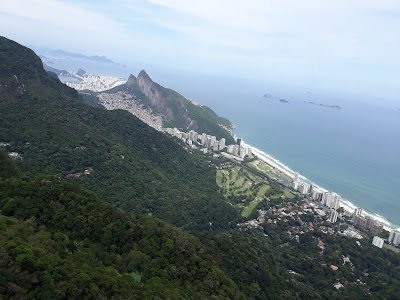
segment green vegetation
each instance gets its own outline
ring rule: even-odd
[[[209,247],[210,254],[213,254],[213,258],[217,265],[237,283],[240,289],[245,294],[247,299],[318,299],[318,292],[313,290],[306,285],[291,278],[285,269],[280,268],[275,259],[275,248],[264,235],[259,232],[246,232],[235,230],[229,232],[211,235],[204,234],[200,235],[200,239],[205,245]]]
[[[234,143],[232,136],[220,125],[227,126],[231,125],[231,122],[225,118],[218,116],[211,108],[204,106],[195,104],[172,89],[165,88],[153,81],[143,69],[139,74],[137,79],[132,75],[126,84],[119,86],[105,92],[106,93],[127,92],[138,102],[148,108],[163,116],[165,127],[176,127],[184,131],[195,130],[200,133],[205,133],[216,136],[218,139],[225,138],[228,143]],[[145,94],[145,89],[151,89],[151,96]],[[140,78],[142,85],[141,87],[137,82]],[[147,87],[142,86],[147,85]]]
[[[17,86],[24,86],[24,91],[22,95],[8,89],[9,100],[2,102],[0,110],[0,142],[7,142],[12,145],[6,147],[6,151],[18,152],[23,158],[17,161],[18,167],[29,176],[46,175],[53,175],[75,181],[94,192],[102,199],[128,211],[154,215],[179,227],[189,229],[211,229],[226,228],[233,225],[240,217],[232,206],[227,203],[223,196],[215,192],[219,189],[215,182],[215,170],[210,169],[206,163],[188,153],[178,144],[165,135],[154,130],[126,111],[119,110],[113,111],[102,110],[86,105],[78,93],[47,74],[43,69],[39,58],[30,50],[3,38],[0,41],[1,49],[6,49],[0,53],[0,61],[6,71],[0,74],[0,82],[18,82]],[[90,168],[94,171],[89,175],[84,175],[84,170]]]
[[[400,253],[400,249],[397,248],[391,245],[385,243],[383,246],[383,248],[393,251],[397,253]]]
[[[266,182],[261,178],[255,175],[239,166],[237,166],[230,169],[220,170],[217,171],[216,180],[217,184],[220,188],[221,193],[234,205],[241,210],[241,215],[244,217],[248,217],[261,201],[268,198],[279,198],[283,197],[291,199],[295,196],[287,191],[283,190],[274,184],[270,184]]]
[[[2,254],[0,261],[0,294],[15,299],[27,298],[44,299],[76,298],[89,299],[151,299],[155,297],[181,299],[204,299],[214,297],[221,299],[240,299],[240,293],[236,285],[213,263],[210,255],[204,254],[205,250],[196,238],[157,219],[144,216],[136,216],[122,211],[97,199],[93,194],[81,189],[78,185],[49,177],[36,178],[38,179],[14,178],[0,181],[0,208],[3,214],[0,218],[0,250]]]
[[[399,299],[398,287],[400,283],[400,256],[392,251],[378,248],[371,244],[371,239],[367,238],[360,240],[360,247],[355,239],[346,237],[339,234],[331,234],[326,232],[326,228],[317,227],[313,231],[301,233],[299,228],[298,241],[293,234],[287,234],[291,230],[296,230],[291,226],[300,226],[299,220],[290,220],[286,221],[278,216],[268,213],[266,217],[276,221],[276,225],[272,222],[262,223],[262,231],[268,234],[268,240],[276,248],[275,257],[278,265],[294,272],[291,277],[318,292],[316,299]],[[264,204],[264,209],[273,208],[277,209],[302,205],[304,202],[297,200],[284,201],[277,199]],[[302,214],[301,218],[305,223],[314,220],[319,216],[311,214]],[[344,286],[337,290],[332,286],[338,281]],[[318,238],[323,242],[323,248],[319,247]],[[338,267],[337,271],[332,269],[331,265]],[[344,262],[346,256],[350,261]]]
[[[265,181],[241,167],[216,172],[211,168],[213,157],[187,153],[172,139],[152,129],[125,111],[107,111],[88,106],[79,94],[45,72],[38,57],[30,50],[4,38],[0,38],[0,142],[11,144],[0,148],[0,299],[11,299],[399,299],[400,273],[400,255],[392,251],[373,247],[369,239],[363,239],[359,247],[353,239],[329,232],[337,229],[317,226],[310,233],[304,228],[319,217],[309,212],[290,217],[277,215],[277,211],[301,206],[305,203],[272,180]],[[267,221],[254,230],[235,225],[243,220],[236,208],[255,219],[258,207],[265,210]],[[21,158],[11,161],[6,152],[18,152]],[[326,244],[323,253],[317,245],[319,237]],[[337,291],[332,285],[340,280],[344,287]],[[343,256],[349,256],[353,265],[343,263]],[[336,271],[330,269],[331,264],[339,267]]]
[[[283,184],[287,186],[290,184],[291,180],[288,176],[275,169],[266,163],[261,160],[257,159],[249,162],[246,165],[251,168],[255,170],[264,174],[270,178]]]

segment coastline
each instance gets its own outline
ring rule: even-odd
[[[289,168],[263,151],[251,145],[245,143],[242,138],[244,146],[251,149],[253,154],[259,159],[268,164],[275,169],[284,174],[290,178],[294,179],[294,171]],[[393,226],[390,222],[383,217],[375,214],[371,212],[366,211],[363,208],[363,215],[367,215],[383,223],[383,229],[389,232],[396,229],[398,227]],[[357,206],[350,201],[342,198],[339,205],[348,213],[353,214]],[[312,182],[303,176],[300,175],[301,178],[315,186],[319,189],[326,191],[328,191],[324,188],[323,188]]]

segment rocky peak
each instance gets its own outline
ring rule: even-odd
[[[77,72],[77,75],[83,77],[86,75],[86,71],[80,68],[79,68]]]
[[[126,84],[129,85],[133,85],[137,83],[137,79],[134,75],[130,74]]]
[[[146,72],[147,71],[141,70],[137,78],[136,82],[139,88],[146,96],[150,100],[152,105],[156,106],[159,108],[164,106],[165,104],[163,100],[160,96],[160,92],[158,87],[156,83],[154,83]]]
[[[145,70],[141,70],[138,75],[138,80],[143,81],[148,81],[152,83],[153,82],[152,80]]]

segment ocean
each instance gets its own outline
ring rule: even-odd
[[[267,82],[246,80],[205,78],[160,76],[159,82],[178,91],[185,96],[210,107],[220,115],[229,118],[236,126],[234,133],[247,143],[263,151],[292,170],[298,172],[309,181],[339,194],[348,201],[381,219],[388,225],[394,227],[400,227],[400,113],[396,109],[359,102],[355,99],[350,99],[330,97],[307,90],[288,88]],[[341,110],[306,103],[304,101],[339,106]],[[265,99],[264,94],[274,95],[276,99]],[[282,103],[277,99],[285,99],[289,103]]]
[[[166,73],[147,70],[150,76],[161,85],[175,90],[198,103],[208,106],[220,115],[226,117],[237,126],[233,132],[247,143],[263,151],[292,170],[298,172],[308,180],[328,190],[336,192],[356,206],[362,207],[368,212],[384,220],[387,225],[400,228],[400,113],[394,108],[364,103],[355,97],[340,97],[282,84],[252,80],[217,77],[178,73]],[[127,77],[130,72],[136,75],[139,70],[129,72],[127,68],[110,64],[86,64],[81,61],[78,65],[71,61],[64,61],[63,65],[53,65],[53,67],[62,67],[68,70],[75,70],[79,67],[84,69],[89,73]],[[305,103],[305,101],[340,106],[341,110]],[[265,99],[264,94],[273,95],[276,99]],[[285,99],[289,103],[282,103],[277,99]]]

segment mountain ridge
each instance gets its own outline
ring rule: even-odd
[[[18,44],[4,39],[0,39],[0,49],[9,50],[0,52],[0,60],[10,68],[9,72],[0,73],[0,85],[9,80],[15,81],[14,74],[19,78],[18,84],[25,86],[25,92],[20,96],[15,94],[15,86],[5,94],[10,101],[0,101],[0,141],[9,143],[8,152],[18,152],[23,159],[16,161],[19,168],[28,175],[53,175],[70,178],[96,193],[102,199],[114,203],[119,207],[132,212],[152,214],[182,228],[210,228],[209,222],[213,223],[213,228],[227,227],[230,220],[237,220],[238,213],[224,200],[223,196],[216,193],[218,189],[214,179],[215,171],[209,168],[206,163],[194,157],[169,137],[149,127],[127,111],[119,110],[107,111],[90,107],[85,104],[80,94],[46,73],[39,58],[33,52]],[[88,167],[94,170],[90,176],[73,175],[83,173]]]
[[[176,127],[184,131],[194,130],[203,133],[214,135],[218,138],[225,138],[227,142],[233,143],[234,141],[230,133],[225,128],[232,126],[230,121],[217,115],[213,110],[205,106],[199,106],[172,89],[166,88],[154,81],[145,70],[141,70],[137,77],[131,74],[125,84],[103,92],[111,95],[120,92],[126,92],[144,106],[151,109],[154,113],[163,116],[164,127]]]

